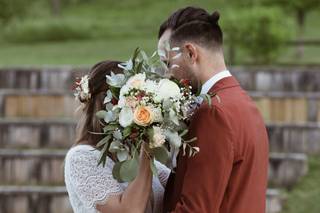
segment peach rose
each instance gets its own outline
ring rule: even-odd
[[[138,125],[142,126],[146,126],[150,125],[153,121],[153,116],[152,109],[149,107],[144,106],[140,106],[138,107],[137,107],[134,113],[134,122]]]

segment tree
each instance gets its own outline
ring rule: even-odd
[[[307,14],[311,11],[320,8],[320,0],[263,0],[265,5],[275,5],[280,6],[283,10],[283,11],[287,12],[287,11],[292,13],[295,14],[296,23],[298,28],[297,35],[298,40],[302,40],[304,36],[305,30],[305,25]],[[303,43],[300,43],[298,49],[297,55],[300,59],[302,57],[304,52],[304,48]]]
[[[250,57],[249,61],[258,64],[266,64],[275,61],[279,55],[281,48],[290,36],[290,32],[286,24],[284,15],[278,8],[256,6],[255,7],[243,8],[235,10],[233,9],[225,12],[223,20],[222,27],[226,35],[226,40],[230,48],[229,59],[231,54],[231,63],[234,63],[235,57],[235,49],[241,49],[247,52]]]
[[[23,0],[0,0],[0,22],[7,23],[12,19],[18,17],[22,17],[26,12],[29,5],[27,1]]]

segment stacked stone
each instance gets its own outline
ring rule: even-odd
[[[77,105],[72,94],[71,89],[75,78],[81,76],[88,71],[86,68],[59,67],[55,68],[13,68],[0,70],[0,193],[0,212],[11,213],[59,212],[63,213],[72,212],[63,183],[63,162],[66,151],[74,142],[75,121],[73,115]],[[262,113],[267,124],[270,140],[270,162],[269,175],[270,189],[267,194],[268,212],[272,213],[281,211],[282,195],[278,189],[285,188],[291,188],[307,171],[307,154],[315,154],[320,152],[320,113],[319,109],[320,103],[320,67],[316,68],[250,68],[233,67],[232,71],[245,89],[249,91]]]

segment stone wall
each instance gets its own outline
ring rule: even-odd
[[[54,68],[20,68],[0,69],[0,170],[0,213],[29,213],[42,212],[63,213],[72,212],[63,183],[63,163],[65,154],[68,148],[72,146],[75,136],[74,132],[75,126],[74,111],[77,106],[71,90],[75,77],[80,77],[89,70],[85,68],[75,68],[66,66]],[[267,195],[268,213],[280,212],[283,197],[278,189],[292,188],[299,179],[308,172],[307,155],[320,153],[320,67],[304,67],[280,68],[262,67],[252,68],[234,67],[230,69],[238,79],[243,87],[256,102],[265,120],[270,140],[269,188]]]

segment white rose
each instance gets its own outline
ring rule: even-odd
[[[145,83],[144,90],[148,93],[156,93],[156,92],[158,89],[158,85],[155,81],[149,80],[148,79]]]
[[[120,112],[119,117],[119,122],[121,126],[125,128],[126,127],[131,125],[133,121],[133,112],[131,108],[129,107],[123,107]]]
[[[145,73],[140,73],[135,75],[130,78],[129,79],[126,84],[129,88],[142,89],[144,86],[146,77]]]
[[[163,135],[163,130],[159,127],[154,126],[153,129],[154,135],[153,133],[152,143],[150,144],[150,148],[152,148],[161,147],[165,142],[165,138],[166,138],[164,134]]]
[[[157,99],[163,100],[171,98],[180,98],[181,96],[180,89],[178,85],[174,82],[168,79],[162,79],[159,83],[159,87],[157,97]]]

